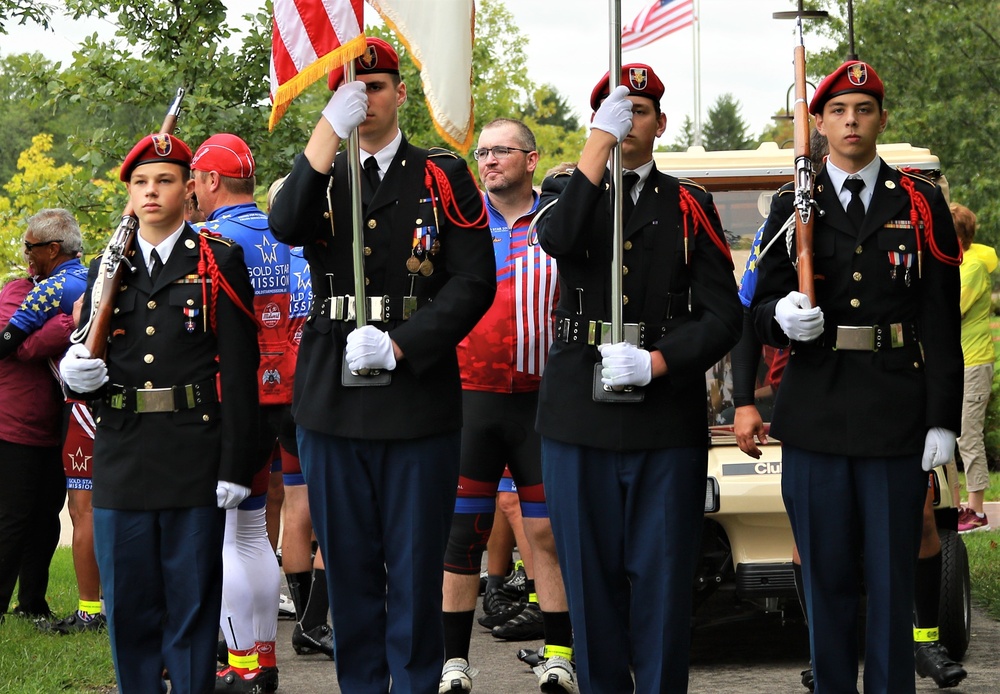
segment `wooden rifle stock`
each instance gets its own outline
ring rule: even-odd
[[[115,301],[119,290],[124,266],[132,267],[127,258],[132,247],[138,228],[138,220],[129,201],[124,209],[121,221],[109,240],[101,260],[99,271],[92,290],[90,314],[86,323],[72,335],[72,342],[83,342],[93,357],[104,359],[106,352]],[[179,87],[159,132],[170,135],[175,129],[185,89]]]
[[[798,264],[798,281],[799,291],[809,297],[811,307],[816,305],[813,262],[813,196],[814,174],[810,153],[810,129],[808,108],[806,98],[806,72],[804,47],[801,43],[794,50],[795,88],[794,119],[794,146],[796,181],[795,199],[796,217],[795,235]]]

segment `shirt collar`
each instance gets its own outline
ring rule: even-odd
[[[402,135],[401,131],[397,129],[396,135],[390,143],[374,154],[361,150],[361,161],[362,167],[369,157],[374,156],[379,168],[380,180],[384,177],[396,154],[402,142]]]
[[[850,174],[840,169],[827,158],[826,168],[831,181],[839,196],[846,195],[850,199],[850,192],[844,189],[844,182],[850,177],[860,177],[865,183],[865,188],[861,193],[866,202],[870,199],[877,183],[881,161],[877,155],[870,163],[854,174]]]
[[[172,251],[184,228],[186,223],[182,222],[179,228],[155,246],[145,240],[137,233],[136,238],[145,263],[149,266],[151,252],[155,247],[162,263],[165,266]]]

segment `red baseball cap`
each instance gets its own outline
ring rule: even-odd
[[[255,173],[255,162],[249,147],[244,140],[235,135],[227,133],[221,133],[213,136],[204,141],[196,151],[191,162],[191,169],[201,171],[214,171],[223,176],[231,178],[244,179],[251,178]]]
[[[174,163],[189,168],[191,163],[192,155],[190,148],[182,141],[171,134],[163,133],[147,135],[136,144],[124,159],[120,172],[120,180],[128,183],[133,170],[140,165],[157,162]]]
[[[355,73],[359,75],[364,74],[387,73],[399,75],[399,60],[396,51],[389,43],[378,37],[366,37],[367,48],[363,54],[355,59]],[[328,80],[329,89],[334,92],[344,81],[344,72],[341,68],[330,72]]]
[[[816,89],[809,105],[809,112],[814,115],[821,113],[825,103],[835,96],[847,93],[859,92],[868,94],[876,98],[881,108],[883,102],[884,94],[884,85],[874,69],[866,63],[859,61],[848,61],[839,66],[835,71],[824,78]]]
[[[658,105],[665,90],[664,86],[651,67],[645,64],[637,63],[622,65],[620,84],[628,86],[630,95],[648,97]],[[602,100],[607,97],[610,92],[610,71],[608,71],[594,88],[591,95],[590,104],[593,110],[597,110]]]

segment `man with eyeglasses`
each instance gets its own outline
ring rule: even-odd
[[[444,650],[441,617],[442,565],[453,512],[460,451],[461,387],[455,347],[488,309],[496,292],[496,275],[486,210],[466,162],[443,150],[425,150],[410,144],[399,129],[398,110],[408,97],[395,48],[380,38],[368,37],[365,52],[355,60],[356,80],[345,84],[343,70],[332,71],[329,85],[334,91],[305,148],[273,202],[268,222],[277,241],[302,246],[311,271],[314,306],[302,332],[294,385],[293,410],[315,532],[325,560],[337,568],[326,573],[332,613],[337,675],[341,690],[364,694],[389,691],[433,692],[442,672]],[[354,248],[348,155],[337,150],[356,131],[362,162],[363,248]],[[356,297],[353,251],[363,255],[365,296]],[[357,383],[363,369],[389,373],[388,384]],[[355,311],[364,311],[367,319],[358,328]]]
[[[0,334],[0,358],[6,358],[33,332],[41,327],[50,318],[59,314],[72,315],[73,304],[86,288],[87,271],[79,258],[82,248],[82,236],[77,222],[67,210],[54,208],[41,211],[29,219],[24,239],[24,256],[31,275],[36,278],[36,284],[21,307],[10,319]]]
[[[539,382],[553,334],[551,317],[557,295],[555,262],[527,235],[538,208],[538,196],[531,185],[538,158],[533,132],[520,121],[500,118],[484,126],[474,153],[490,220],[497,271],[497,295],[490,309],[458,347],[463,393],[462,456],[456,503],[444,568],[443,607],[446,658],[438,693],[472,691],[469,649],[482,557],[492,530],[498,485],[507,465],[516,484],[528,546],[522,552],[528,576],[529,602],[508,613],[510,620],[493,627],[494,637],[514,641],[546,637],[539,682],[549,692],[576,692],[572,668],[572,631],[542,485],[540,440],[534,428]]]
[[[52,617],[46,599],[49,565],[59,539],[59,514],[64,501],[66,484],[60,455],[62,398],[44,357],[58,358],[69,344],[73,303],[85,291],[87,270],[77,257],[82,249],[82,236],[75,218],[65,209],[44,209],[29,218],[24,238],[24,257],[35,285],[24,279],[26,295],[19,284],[5,287],[2,295],[6,301],[14,290],[21,291],[16,309],[3,314],[10,317],[0,335],[0,409],[4,413],[0,420],[0,509],[0,614],[6,611],[20,574],[16,614],[37,618]],[[39,361],[36,345],[42,334],[56,339]],[[53,336],[46,335],[61,324],[62,328]]]
[[[581,692],[687,692],[693,581],[703,519],[708,450],[704,372],[737,342],[743,320],[729,250],[711,195],[695,185],[657,171],[652,155],[654,142],[666,129],[666,117],[659,105],[665,86],[647,64],[623,65],[619,85],[611,92],[607,73],[591,92],[592,128],[575,171],[544,179],[540,205],[554,204],[538,221],[539,242],[559,263],[560,300],[556,312],[556,333],[540,388],[537,427],[542,437],[543,477],[575,635],[576,665]],[[612,294],[613,235],[609,163],[614,147],[620,143],[626,188],[623,192],[622,296]],[[613,344],[607,331],[614,300],[621,300],[624,340]]]

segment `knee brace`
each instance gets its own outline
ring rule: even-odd
[[[495,504],[494,499],[460,499],[459,501],[477,501],[478,511],[464,512],[458,510],[460,504],[456,504],[456,512],[453,517],[445,558],[444,569],[452,573],[469,575],[474,574],[478,575],[481,570],[482,556],[490,536],[494,520]]]

